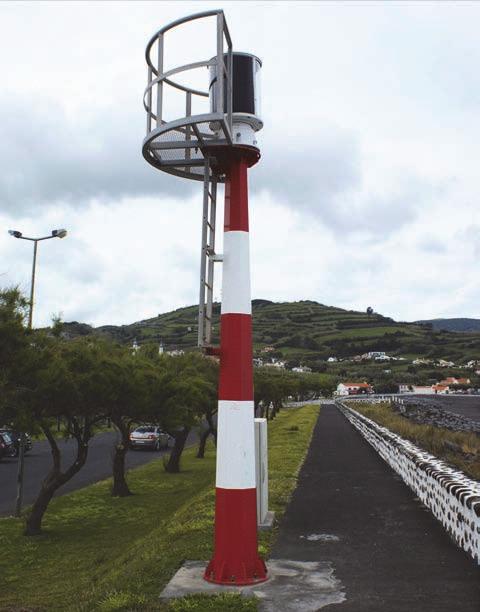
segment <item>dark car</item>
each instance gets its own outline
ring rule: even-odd
[[[0,434],[7,434],[11,439],[14,445],[14,456],[18,456],[20,451],[20,447],[21,437],[22,433],[18,431],[6,428],[0,428]],[[32,447],[32,442],[31,438],[28,433],[24,433],[25,452],[31,451]]]
[[[8,433],[0,433],[0,460],[5,457],[12,457],[15,453],[15,449],[13,441],[10,437]]]

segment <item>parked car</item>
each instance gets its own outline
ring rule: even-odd
[[[18,456],[20,451],[20,447],[21,437],[22,433],[18,431],[5,428],[0,428],[0,434],[6,433],[11,439],[14,445],[14,456]],[[32,442],[31,438],[28,433],[24,433],[25,439],[25,452],[31,451],[32,447]]]
[[[0,460],[5,457],[10,457],[14,456],[15,452],[14,444],[8,433],[0,433]]]
[[[165,432],[160,429],[160,427],[149,425],[144,425],[136,428],[130,435],[130,445],[132,449],[139,448],[148,448],[152,450],[158,451],[162,448],[168,448],[170,440],[170,436]]]

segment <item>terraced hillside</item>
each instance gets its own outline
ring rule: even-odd
[[[418,356],[436,359],[441,358],[463,363],[471,359],[480,359],[480,332],[458,333],[432,329],[429,325],[396,322],[379,314],[367,314],[323,305],[313,301],[304,301],[277,303],[266,300],[253,300],[254,339],[255,349],[259,351],[266,346],[274,347],[273,354],[295,362],[311,363],[325,360],[332,356],[344,358],[374,350],[384,351],[393,356],[402,356],[409,360]],[[129,325],[93,327],[77,323],[65,323],[65,331],[71,336],[94,333],[108,336],[122,343],[131,343],[135,338],[138,344],[163,342],[166,350],[177,348],[186,349],[195,347],[197,338],[197,306],[190,306]],[[219,304],[214,304],[214,333],[218,334]]]

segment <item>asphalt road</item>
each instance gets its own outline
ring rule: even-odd
[[[480,568],[449,537],[442,526],[420,502],[413,493],[333,405],[323,405],[316,425],[308,454],[299,476],[299,482],[280,527],[278,538],[271,557],[292,560],[330,562],[336,577],[343,585],[347,601],[324,608],[342,612],[478,612],[480,608]]]
[[[107,432],[96,435],[91,442],[86,465],[67,483],[57,491],[56,495],[62,495],[111,476],[112,468],[112,450],[116,437],[116,432]],[[47,441],[34,441],[32,450],[25,455],[24,490],[24,506],[33,503],[43,479],[50,468],[52,463],[49,445]],[[0,463],[0,516],[13,514],[16,496],[16,484],[18,460],[14,458],[4,458]],[[126,464],[128,469],[147,463],[159,457],[167,451],[154,452],[145,450],[130,450],[127,454]],[[59,444],[62,454],[62,460],[66,466],[71,462],[75,452],[75,443],[71,440],[60,440]],[[191,433],[187,444],[192,444],[196,438],[196,434]]]

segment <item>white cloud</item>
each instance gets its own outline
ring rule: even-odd
[[[254,296],[282,300],[311,299],[348,308],[374,306],[376,310],[404,320],[440,316],[478,316],[479,288],[474,275],[480,250],[477,165],[480,125],[478,121],[480,43],[477,33],[480,5],[472,3],[225,3],[225,10],[236,49],[256,52],[263,60],[263,113],[266,127],[260,135],[263,159],[250,175],[253,285]],[[33,234],[64,226],[71,232],[65,240],[53,240],[40,245],[35,321],[45,325],[51,313],[62,311],[64,317],[98,324],[131,322],[198,300],[201,186],[168,176],[148,166],[140,154],[145,124],[141,100],[145,83],[144,47],[150,35],[163,24],[185,14],[217,6],[211,2],[109,3],[4,3],[0,5],[3,51],[0,62],[4,87],[0,102],[0,114],[4,118],[0,149],[0,284],[18,284],[28,292],[31,260],[30,244],[14,240],[5,233],[11,226]],[[169,62],[208,57],[208,44],[193,36],[187,45],[177,40]]]

